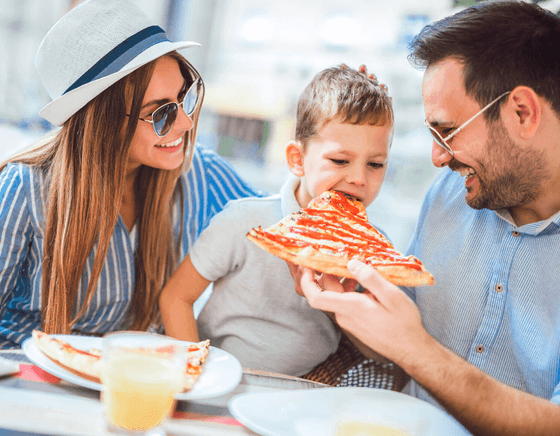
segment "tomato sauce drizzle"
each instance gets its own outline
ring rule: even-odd
[[[328,250],[334,253],[345,255],[349,258],[357,258],[373,265],[404,265],[421,271],[420,261],[414,258],[405,257],[398,253],[372,225],[366,219],[358,215],[360,208],[354,205],[341,195],[332,195],[329,203],[335,210],[325,210],[313,208],[304,208],[302,212],[292,215],[293,226],[287,224],[290,232],[318,240],[326,240],[338,243],[340,247],[333,247],[329,245],[299,240],[263,230],[259,232],[264,237],[287,248],[301,248],[309,246],[317,250]],[[373,240],[367,232],[357,229],[335,218],[339,215],[379,235],[380,239]],[[347,246],[349,241],[344,238],[350,238],[352,247]],[[305,218],[303,214],[316,218]]]

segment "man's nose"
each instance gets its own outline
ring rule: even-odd
[[[452,159],[452,155],[448,152],[434,140],[432,142],[432,159],[433,165],[439,168],[447,165]]]

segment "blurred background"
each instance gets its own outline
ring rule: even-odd
[[[183,52],[203,76],[207,91],[200,120],[198,140],[201,145],[216,151],[228,160],[253,186],[275,194],[289,175],[283,155],[285,144],[294,136],[296,105],[300,93],[315,74],[325,68],[343,63],[355,68],[364,63],[387,86],[393,99],[396,120],[394,137],[386,181],[379,196],[367,210],[371,221],[385,231],[398,249],[406,250],[426,190],[438,171],[431,163],[431,137],[423,123],[424,117],[421,98],[421,72],[407,62],[407,45],[424,26],[479,1],[474,0],[151,0],[132,0],[166,30],[171,40],[195,40],[203,45]],[[54,127],[36,114],[49,100],[33,64],[36,51],[43,36],[55,22],[80,0],[2,0],[0,16],[0,161],[48,132]],[[560,9],[560,0],[533,1],[556,14]]]

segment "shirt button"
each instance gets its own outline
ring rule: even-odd
[[[503,290],[503,286],[500,284],[499,284],[495,286],[495,291],[499,293],[501,293]]]
[[[520,232],[516,231],[513,231],[512,233],[514,237],[518,237],[520,236]]]
[[[484,347],[481,345],[477,346],[476,349],[477,353],[482,353],[484,351]]]

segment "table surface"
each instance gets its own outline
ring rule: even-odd
[[[0,436],[51,435],[110,435],[105,429],[99,392],[72,384],[48,375],[28,361],[22,350],[0,350],[0,358],[7,358],[19,365],[20,373],[0,378]],[[167,421],[165,427],[168,435],[184,436],[257,435],[232,418],[227,406],[229,400],[238,394],[250,392],[270,392],[297,389],[319,388],[328,386],[293,377],[244,369],[242,380],[232,392],[218,397],[197,400],[179,401],[173,418]],[[46,376],[33,377],[36,370]]]

